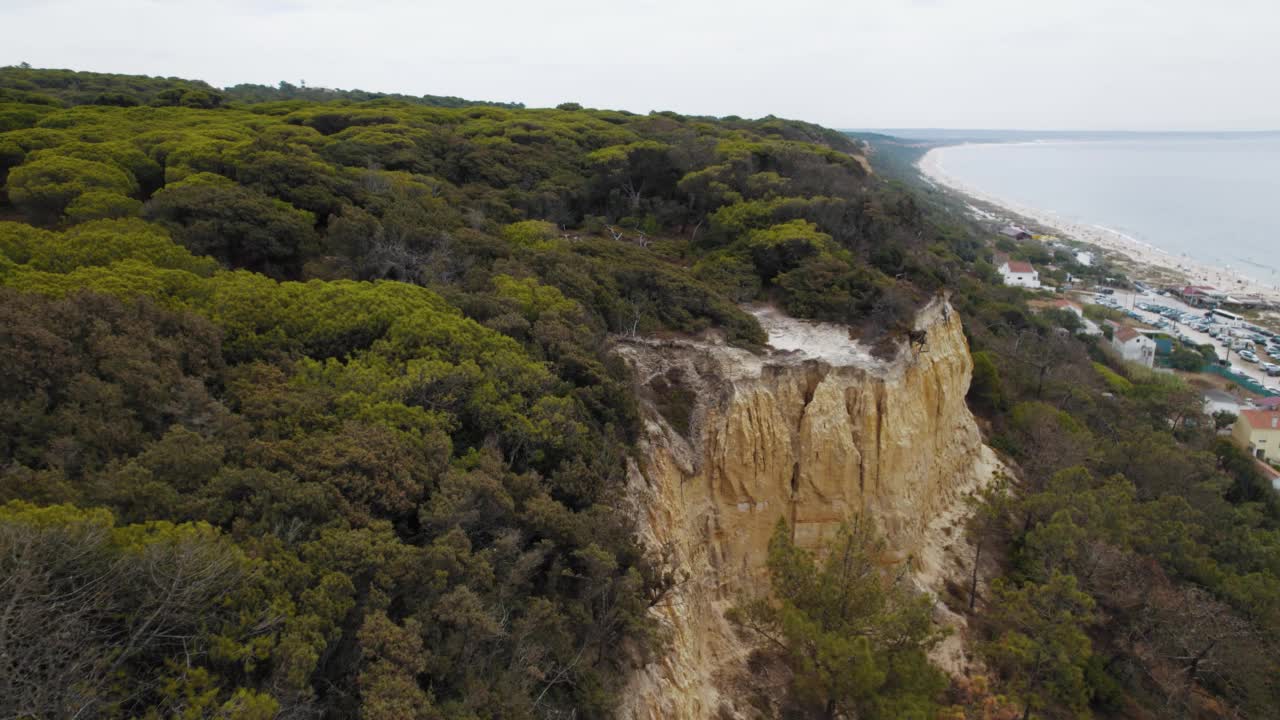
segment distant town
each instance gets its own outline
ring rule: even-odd
[[[1028,303],[1037,311],[1064,314],[1072,318],[1060,323],[1067,330],[1103,338],[1096,346],[1118,359],[1160,372],[1180,374],[1203,394],[1206,413],[1213,417],[1222,435],[1230,437],[1259,461],[1280,488],[1280,334],[1264,320],[1276,305],[1263,297],[1229,291],[1202,284],[1178,284],[1159,287],[1128,279],[1090,251],[1012,224],[1000,228],[991,264],[1003,285],[1039,291],[1044,296]]]

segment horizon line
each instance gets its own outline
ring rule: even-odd
[[[1156,130],[1114,129],[1034,129],[1020,128],[915,126],[885,127],[840,127],[834,128],[842,132],[883,132],[896,131],[923,132],[947,132],[1024,133],[1083,134],[1087,133],[1098,134],[1280,134],[1280,128],[1262,129],[1160,129]]]

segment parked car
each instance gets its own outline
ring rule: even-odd
[[[1252,363],[1258,363],[1259,361],[1258,357],[1252,352],[1247,350],[1243,350],[1238,353],[1240,357],[1247,362]]]

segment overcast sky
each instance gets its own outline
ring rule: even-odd
[[[542,107],[566,101],[641,112],[668,109],[690,114],[794,117],[837,127],[912,127],[1082,129],[1280,129],[1280,0],[390,0],[0,0],[0,63],[198,78],[217,85],[306,81],[307,85],[515,101]]]

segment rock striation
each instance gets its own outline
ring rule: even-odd
[[[819,547],[855,512],[874,516],[896,554],[888,562],[907,562],[922,588],[936,590],[948,561],[946,547],[955,543],[963,496],[990,476],[997,465],[964,401],[973,368],[960,320],[941,296],[920,311],[916,320],[917,342],[903,343],[892,360],[876,359],[841,326],[795,320],[765,307],[754,311],[770,336],[770,349],[761,355],[713,341],[636,339],[619,342],[618,351],[635,369],[646,420],[641,459],[630,467],[630,495],[640,516],[644,541],[674,584],[653,609],[669,632],[670,644],[663,657],[633,673],[620,716],[627,719],[757,717],[758,711],[738,705],[730,688],[742,672],[749,649],[723,618],[744,592],[767,585],[765,566],[769,538],[778,519],[785,518],[801,546]]]

